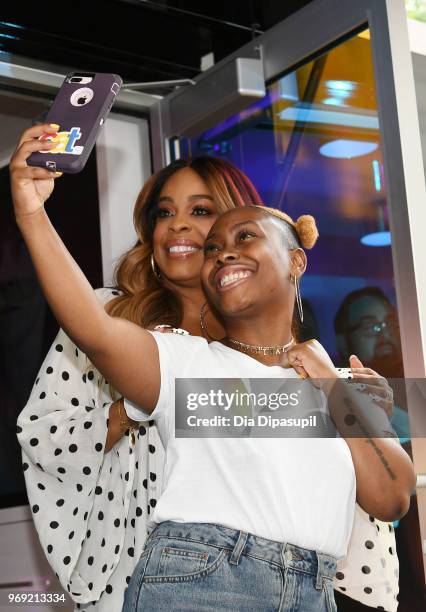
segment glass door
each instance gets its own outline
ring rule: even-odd
[[[315,216],[321,237],[312,252],[308,254],[308,268],[300,286],[307,320],[300,330],[301,340],[316,336],[339,366],[348,367],[349,354],[357,354],[365,364],[390,379],[407,378],[425,379],[426,267],[422,266],[426,220],[426,194],[415,95],[403,0],[331,1],[315,1],[199,77],[186,95],[193,107],[203,109],[212,102],[206,96],[208,78],[214,83],[225,63],[239,57],[262,57],[266,89],[265,96],[227,115],[225,110],[218,121],[216,111],[200,132],[181,122],[177,110],[182,92],[177,91],[159,102],[151,113],[154,165],[158,168],[176,157],[207,155],[223,157],[234,163],[250,176],[266,204],[281,209],[295,219],[304,213]],[[426,440],[411,436],[409,414],[405,394],[395,385],[395,408],[392,422],[401,440],[413,454],[419,484],[417,498],[413,497],[410,514],[401,521],[399,538],[410,551],[403,559],[411,576],[422,558],[422,546],[418,531],[419,515],[422,538],[426,542],[426,490],[421,486],[426,469]],[[423,568],[417,569],[418,583],[424,585]]]
[[[353,291],[371,286],[387,295],[392,303],[396,301],[391,250],[391,237],[371,52],[369,30],[364,30],[323,55],[274,80],[268,85],[266,96],[238,114],[232,116],[196,137],[180,139],[180,155],[184,157],[203,155],[220,156],[232,161],[252,179],[266,204],[284,211],[295,219],[304,214],[313,214],[321,236],[309,259],[308,269],[302,280],[302,292],[305,308],[310,315],[308,323],[301,331],[303,337],[317,337],[341,366],[348,367],[348,350],[354,342],[353,338],[341,338],[338,346],[334,324],[335,316],[343,300]],[[399,361],[387,376],[402,376],[402,359],[398,329],[387,339],[387,332],[379,337],[390,346],[377,348],[379,354]],[[337,323],[339,335],[356,334],[348,331],[356,322],[351,312]],[[366,357],[371,360],[373,356],[365,349]]]

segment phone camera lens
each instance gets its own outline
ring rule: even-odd
[[[92,89],[85,87],[80,87],[75,89],[70,97],[70,101],[72,106],[77,107],[81,107],[85,106],[90,103],[94,96],[94,93]]]
[[[80,83],[82,80],[82,78],[78,77],[72,77],[70,80],[70,82],[75,83]]]

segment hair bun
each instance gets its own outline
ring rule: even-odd
[[[301,215],[295,223],[295,228],[299,237],[301,243],[303,247],[307,249],[311,249],[315,244],[319,236],[319,234],[314,217],[310,215]]]

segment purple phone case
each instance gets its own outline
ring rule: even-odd
[[[28,165],[42,167],[54,171],[59,171],[67,173],[77,173],[83,169],[93,147],[100,129],[110,110],[117,94],[122,85],[122,80],[118,75],[103,73],[90,74],[77,72],[67,75],[48,113],[45,123],[54,123],[60,126],[57,139],[58,143],[55,152],[49,151],[45,153],[36,152],[31,154],[27,160]],[[89,84],[71,83],[67,81],[74,76],[92,76],[93,80]],[[75,93],[83,89],[92,90],[93,98],[87,103],[81,104],[82,100],[90,98],[90,92]]]

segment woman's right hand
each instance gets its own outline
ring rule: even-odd
[[[45,202],[51,194],[54,188],[54,180],[63,174],[59,172],[52,172],[43,168],[28,166],[26,161],[32,152],[49,151],[58,145],[48,140],[40,141],[39,138],[44,134],[55,135],[58,129],[57,125],[43,124],[27,129],[22,135],[16,150],[11,160],[10,169],[12,195],[15,213],[15,217],[31,215],[43,208]]]
[[[339,377],[332,361],[325,349],[315,338],[309,340],[291,345],[283,354],[282,360],[280,365],[284,367],[292,366],[295,371],[303,378],[310,378],[315,386],[322,387],[323,384],[330,379],[334,379]]]

